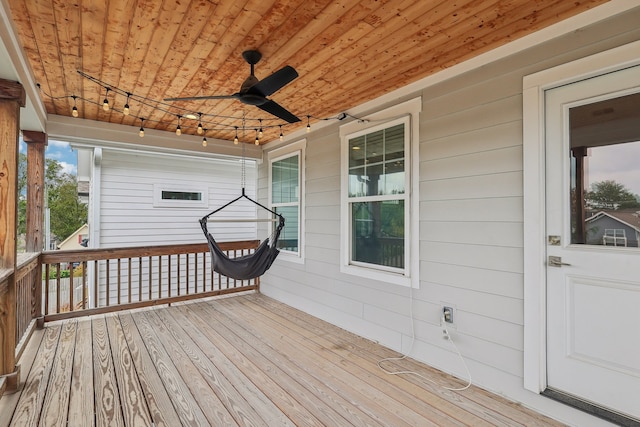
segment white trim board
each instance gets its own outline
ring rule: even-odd
[[[523,82],[523,168],[524,200],[524,276],[524,387],[528,390],[538,393],[546,388],[546,274],[545,261],[546,253],[545,194],[545,163],[544,92],[552,88],[572,83],[616,70],[639,64],[640,40],[603,52],[524,77]]]

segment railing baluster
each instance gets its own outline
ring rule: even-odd
[[[197,293],[198,291],[198,252],[194,253],[194,293]]]
[[[61,284],[61,267],[60,263],[57,263],[56,266],[56,313],[59,313],[61,304],[60,302]]]
[[[49,314],[49,303],[50,279],[49,281],[50,273],[50,264],[45,264],[45,273],[44,277],[45,285],[45,289],[44,298],[45,302],[44,313],[45,315]]]
[[[132,301],[132,272],[131,257],[128,258],[127,269],[128,269],[127,276],[128,300],[130,304]]]
[[[117,302],[119,306],[121,303],[121,260],[119,257],[117,260]]]
[[[87,261],[83,261],[81,265],[82,265],[82,309],[86,309],[87,307]]]
[[[158,256],[158,299],[162,298],[162,255]]]
[[[106,306],[110,306],[110,259],[107,259],[106,262]]]
[[[143,294],[142,285],[142,257],[138,257],[138,280],[139,284],[138,301],[142,301],[142,292]]]
[[[148,299],[150,300],[154,299],[152,297],[152,258],[150,255],[148,258],[148,278],[149,276],[148,283]]]
[[[94,299],[93,304],[95,308],[99,307],[99,301],[98,286],[99,264],[98,260],[94,260],[93,267],[94,289]]]
[[[181,256],[179,253],[177,256],[177,294],[180,295],[181,295]]]
[[[190,275],[189,260],[189,253],[187,253],[186,256],[186,288],[185,293],[188,294],[189,294],[189,279]]]
[[[68,264],[69,270],[69,311],[74,311],[74,300],[73,296],[74,286],[73,287],[74,273],[73,262],[69,262]]]
[[[171,297],[172,279],[172,256],[168,254],[168,297]]]

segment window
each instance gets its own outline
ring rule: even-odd
[[[405,165],[406,148],[408,140],[406,131],[408,119],[399,123],[385,126],[380,129],[369,130],[348,137],[348,210],[350,218],[350,264],[364,266],[402,273],[405,266],[405,225],[407,221],[407,209],[405,209],[407,194],[405,190],[408,186]]]
[[[303,185],[303,165],[305,140],[273,151],[269,153],[269,180],[270,202],[271,208],[285,218],[285,226],[281,233],[278,246],[282,253],[301,258],[303,245],[302,238],[302,200],[304,196]]]
[[[342,149],[342,196],[341,200],[342,220],[342,256],[341,271],[348,273],[399,284],[417,286],[411,274],[412,268],[417,272],[412,254],[417,254],[418,239],[409,239],[418,234],[409,230],[417,229],[417,218],[412,217],[411,212],[417,212],[416,200],[412,200],[412,159],[417,157],[412,152],[411,135],[418,133],[411,127],[416,120],[420,104],[417,99],[376,115],[396,117],[388,120],[380,119],[350,123],[341,127]]]
[[[154,184],[154,207],[208,207],[208,190],[204,188],[201,189],[195,188],[191,185],[183,187],[174,185],[162,184]]]

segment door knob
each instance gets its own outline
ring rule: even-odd
[[[548,259],[548,265],[552,267],[570,266],[571,264],[562,262],[562,258],[558,256],[549,256]]]

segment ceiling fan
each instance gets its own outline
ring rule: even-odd
[[[254,105],[263,110],[290,123],[300,122],[299,118],[272,100],[266,98],[274,93],[298,77],[297,71],[292,66],[286,66],[275,72],[262,80],[258,80],[254,73],[254,65],[260,61],[262,55],[259,51],[253,50],[248,50],[241,53],[246,62],[250,64],[251,70],[250,76],[243,82],[240,89],[237,93],[230,95],[218,95],[174,98],[167,98],[163,101],[202,100],[211,99],[237,99],[246,104]]]

